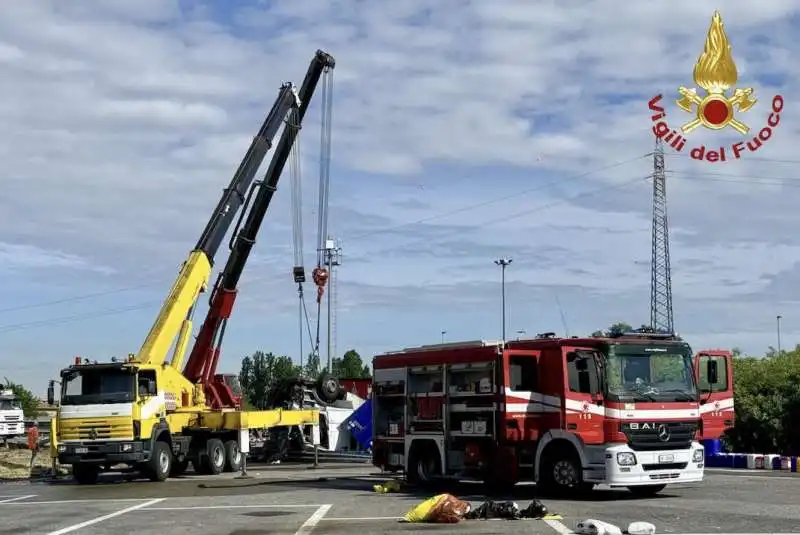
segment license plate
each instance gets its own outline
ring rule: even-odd
[[[674,461],[674,455],[668,454],[666,455],[659,455],[658,459],[659,463],[669,463]]]
[[[81,454],[88,453],[88,448],[84,447],[76,447],[74,451],[75,451],[76,454]]]

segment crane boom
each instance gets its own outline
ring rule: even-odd
[[[207,400],[214,408],[234,406],[235,401],[230,390],[224,382],[214,380],[226,323],[231,314],[236,296],[238,284],[262,223],[277,187],[281,175],[314,92],[321,77],[335,67],[335,58],[319,49],[312,59],[299,91],[300,104],[290,116],[292,124],[284,128],[271,161],[262,181],[256,184],[257,189],[242,229],[231,239],[231,253],[218,279],[210,299],[210,307],[184,370],[184,376],[193,383],[205,385]]]
[[[300,103],[296,88],[289,82],[281,86],[279,94],[233,177],[230,184],[225,190],[197,244],[184,263],[174,284],[134,361],[141,364],[161,365],[166,362],[169,349],[179,335],[173,360],[181,360],[191,328],[189,318],[199,295],[207,286],[216,253],[222,240],[229,229],[266,154],[272,145],[272,141],[289,111],[298,107]]]

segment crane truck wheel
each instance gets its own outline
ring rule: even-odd
[[[225,449],[222,441],[215,438],[207,439],[205,453],[203,457],[204,472],[213,475],[218,475],[224,470],[225,464]]]
[[[92,464],[72,464],[72,474],[77,483],[83,485],[96,484],[99,478],[99,466]]]
[[[243,455],[239,447],[239,444],[237,440],[229,440],[224,443],[225,459],[224,471],[229,472],[238,472],[241,468]]]
[[[163,482],[168,478],[172,469],[173,457],[171,449],[168,443],[158,439],[153,445],[150,459],[144,467],[144,471],[148,479],[155,482]]]

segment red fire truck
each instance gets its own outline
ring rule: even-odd
[[[735,418],[734,405],[733,366],[733,355],[730,351],[721,349],[708,349],[698,351],[695,357],[695,373],[700,394],[700,409],[701,420],[700,439],[720,439],[727,430],[733,427]]]
[[[503,342],[477,341],[416,347],[376,356],[373,361],[373,463],[387,471],[403,471],[410,482],[425,483],[439,477],[481,480],[495,487],[507,487],[521,481],[533,481],[551,491],[585,491],[597,484],[624,487],[639,495],[654,495],[668,484],[697,482],[703,479],[704,449],[697,441],[700,424],[700,415],[693,354],[687,342],[673,335],[628,333],[612,338],[559,338],[550,332],[533,339]]]

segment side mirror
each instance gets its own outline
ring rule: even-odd
[[[716,384],[719,382],[718,371],[718,362],[713,359],[709,359],[706,364],[707,370],[707,377],[709,384]]]
[[[47,394],[47,401],[48,405],[53,406],[55,403],[55,392],[54,381],[50,380],[48,385]]]
[[[147,383],[147,391],[149,396],[156,396],[157,394],[156,383],[154,380],[150,379]]]

